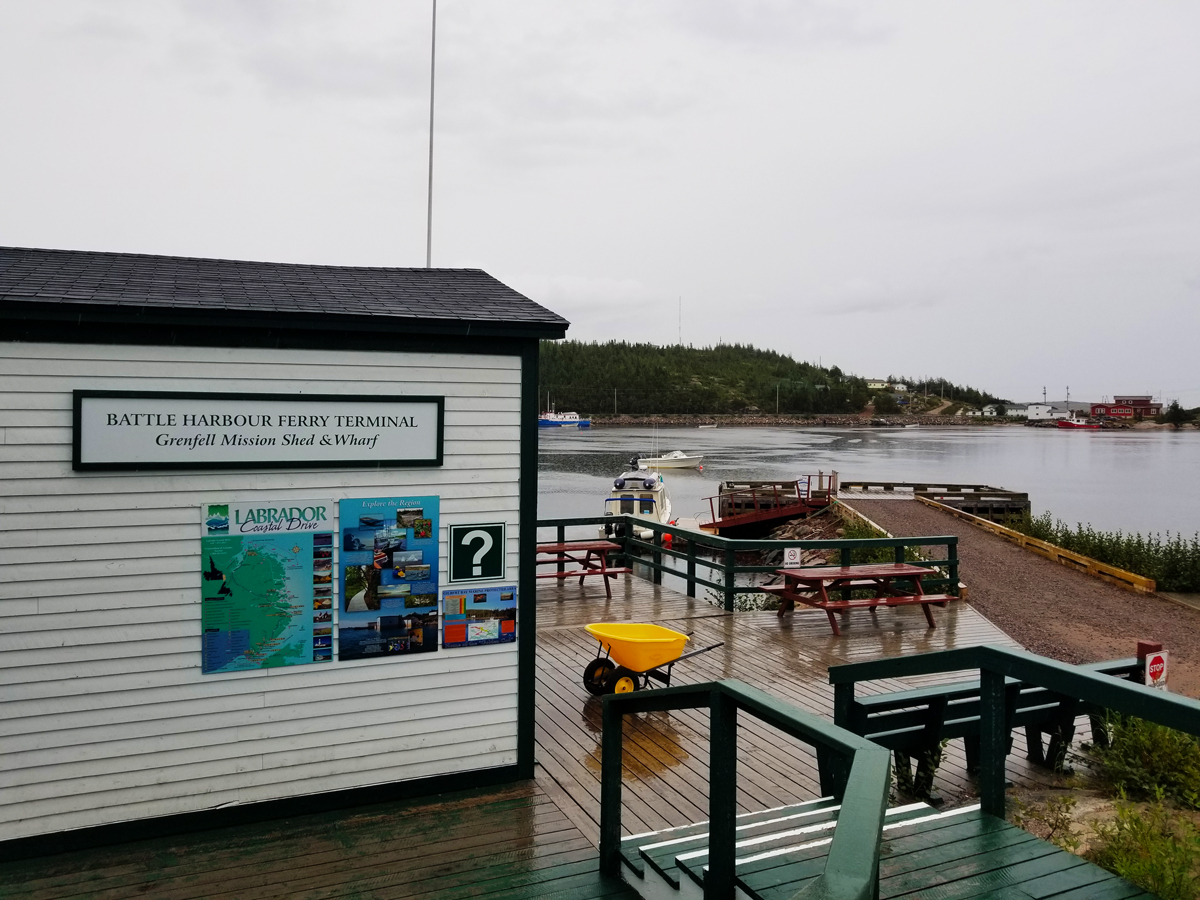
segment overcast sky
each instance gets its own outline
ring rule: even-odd
[[[676,342],[690,343],[747,342],[868,376],[937,374],[1021,401],[1042,397],[1098,400],[1115,393],[1146,392],[1200,406],[1200,2],[897,2],[440,0],[433,265],[480,267],[571,320],[574,339]],[[0,2],[0,244],[318,263],[415,266],[425,263],[430,0],[378,2]]]

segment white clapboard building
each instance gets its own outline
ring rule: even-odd
[[[0,248],[0,811],[0,847],[110,840],[528,778],[533,772],[534,614],[538,341],[565,335],[566,321],[479,270],[363,268]],[[449,588],[449,532],[455,525],[495,525],[500,545],[487,587],[516,589],[516,641],[460,647],[433,646],[427,630],[422,653],[339,659],[338,560],[320,593],[334,598],[312,664],[257,665],[236,671],[203,672],[202,593],[210,564],[201,547],[213,503],[286,508],[298,502],[416,496],[436,498],[435,570],[439,597]],[[389,649],[417,649],[387,634],[417,634],[400,598],[400,613],[370,625]],[[264,423],[271,429],[247,427],[233,440],[216,425]],[[289,446],[260,436],[299,433]],[[344,423],[322,433],[313,423]]]

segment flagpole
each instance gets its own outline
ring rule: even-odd
[[[429,150],[427,200],[427,239],[426,268],[431,268],[432,224],[433,200],[434,116],[436,38],[436,16],[437,0],[432,0],[431,56],[430,99],[429,126]]]

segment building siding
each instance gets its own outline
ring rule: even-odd
[[[445,527],[459,522],[506,521],[508,582],[517,583],[521,360],[518,356],[0,343],[0,752],[0,840],[144,818],[515,764],[517,735],[517,645],[445,650],[420,656],[311,665],[206,676],[200,675],[200,506],[215,501],[439,495],[443,540],[439,571],[445,583]],[[74,473],[71,469],[71,391],[114,390],[444,395],[445,399],[445,464],[438,469]]]

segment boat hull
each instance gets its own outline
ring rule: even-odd
[[[699,466],[703,459],[702,455],[701,457],[692,457],[684,459],[672,458],[638,458],[638,464],[640,467],[649,469],[658,468],[695,468]]]

